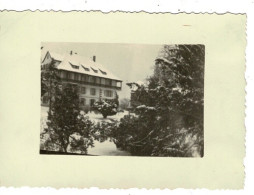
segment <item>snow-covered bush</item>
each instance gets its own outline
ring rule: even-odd
[[[93,110],[100,112],[103,116],[103,118],[107,118],[107,116],[111,116],[116,114],[117,112],[118,105],[115,100],[102,100],[95,102],[93,106]]]
[[[97,122],[96,126],[95,124],[94,127],[94,132],[93,136],[95,140],[102,142],[107,141],[105,140],[114,141],[113,138],[114,138],[113,133],[117,131],[118,125],[118,121],[114,120],[110,122],[109,121],[105,121]]]

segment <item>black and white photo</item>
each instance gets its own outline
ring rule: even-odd
[[[41,50],[41,113],[40,154],[72,154],[110,156],[152,156],[175,157],[203,157],[204,153],[203,111],[204,101],[204,80],[205,46],[200,44],[192,45],[154,45],[79,43],[42,43]]]

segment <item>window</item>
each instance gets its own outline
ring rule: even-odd
[[[67,72],[63,71],[62,74],[62,78],[67,78]]]
[[[90,76],[90,81],[91,83],[95,83],[96,81],[96,77],[92,76]]]
[[[79,69],[79,67],[80,66],[74,65],[70,63],[72,67],[72,68],[77,69]]]
[[[105,83],[106,85],[110,85],[111,84],[111,80],[109,79],[105,79]]]
[[[112,97],[113,94],[111,90],[105,90],[104,92],[104,96],[107,97]]]
[[[96,83],[99,84],[100,84],[100,80],[102,80],[98,77],[96,77]]]
[[[90,95],[96,95],[96,89],[95,88],[91,88],[90,91]]]
[[[69,79],[71,79],[71,73],[67,72],[66,74],[66,78]]]
[[[111,85],[115,87],[116,87],[117,83],[116,85],[116,81],[112,80],[112,81]]]
[[[81,81],[85,81],[86,77],[85,79],[85,75],[81,75]]]
[[[89,68],[87,68],[82,65],[81,65],[85,71],[90,71]]]
[[[121,82],[119,80],[116,84],[117,87],[121,87]]]
[[[86,87],[81,87],[81,94],[85,94],[86,92]]]
[[[76,72],[74,75],[74,79],[77,80],[79,80],[79,76]]]
[[[95,73],[99,73],[97,72],[99,71],[91,67],[91,68]]]
[[[93,106],[94,102],[95,104],[95,99],[91,99],[90,102],[90,106]]]
[[[81,81],[88,82],[89,82],[89,76],[87,75],[81,75]]]
[[[80,98],[80,106],[85,106],[86,102],[86,99],[84,98]]]
[[[105,79],[103,78],[101,78],[101,84],[105,85]]]
[[[102,69],[99,69],[102,74],[107,75],[107,73],[106,72],[101,70]]]

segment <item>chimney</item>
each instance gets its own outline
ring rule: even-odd
[[[96,62],[96,56],[93,56],[93,61]]]
[[[74,52],[70,51],[70,55],[72,55],[72,53]]]

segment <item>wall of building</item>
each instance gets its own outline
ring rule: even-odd
[[[70,82],[63,82],[62,84],[63,86],[69,84],[75,84],[79,89],[79,95],[80,101],[81,103],[81,98],[83,99],[82,101],[84,101],[84,105],[80,105],[82,109],[83,108],[86,109],[90,109],[91,105],[91,101],[93,101],[95,102],[101,99],[112,99],[116,98],[116,93],[117,91],[113,89],[109,88],[94,86],[90,85],[78,84]],[[111,91],[112,96],[111,97],[105,96],[105,91]],[[44,101],[41,101],[41,105],[46,106],[48,105],[48,101],[46,104]],[[91,94],[91,89],[94,89],[95,91],[95,95]],[[82,87],[85,88],[85,92],[81,89]],[[42,97],[45,98],[48,100],[47,97]]]
[[[116,80],[102,78],[85,74],[76,73],[64,71],[61,70],[60,72],[60,76],[62,79],[66,79],[67,78],[73,80],[80,81],[84,81],[99,84],[106,85],[114,87],[121,87],[121,83],[116,81]],[[67,76],[68,73],[68,78]],[[85,78],[80,78],[83,77]]]
[[[63,82],[63,85],[68,83],[77,85],[79,88],[79,94],[80,98],[85,98],[85,105],[89,106],[92,99],[95,99],[93,100],[97,101],[101,98],[102,99],[114,99],[116,96],[116,90],[111,88],[101,87],[85,84],[77,84],[73,82]],[[111,91],[112,95],[111,97],[105,96],[105,92],[106,90],[109,91]],[[92,95],[91,93],[91,89],[95,89],[95,95]],[[85,93],[82,93],[82,87],[85,88]]]

